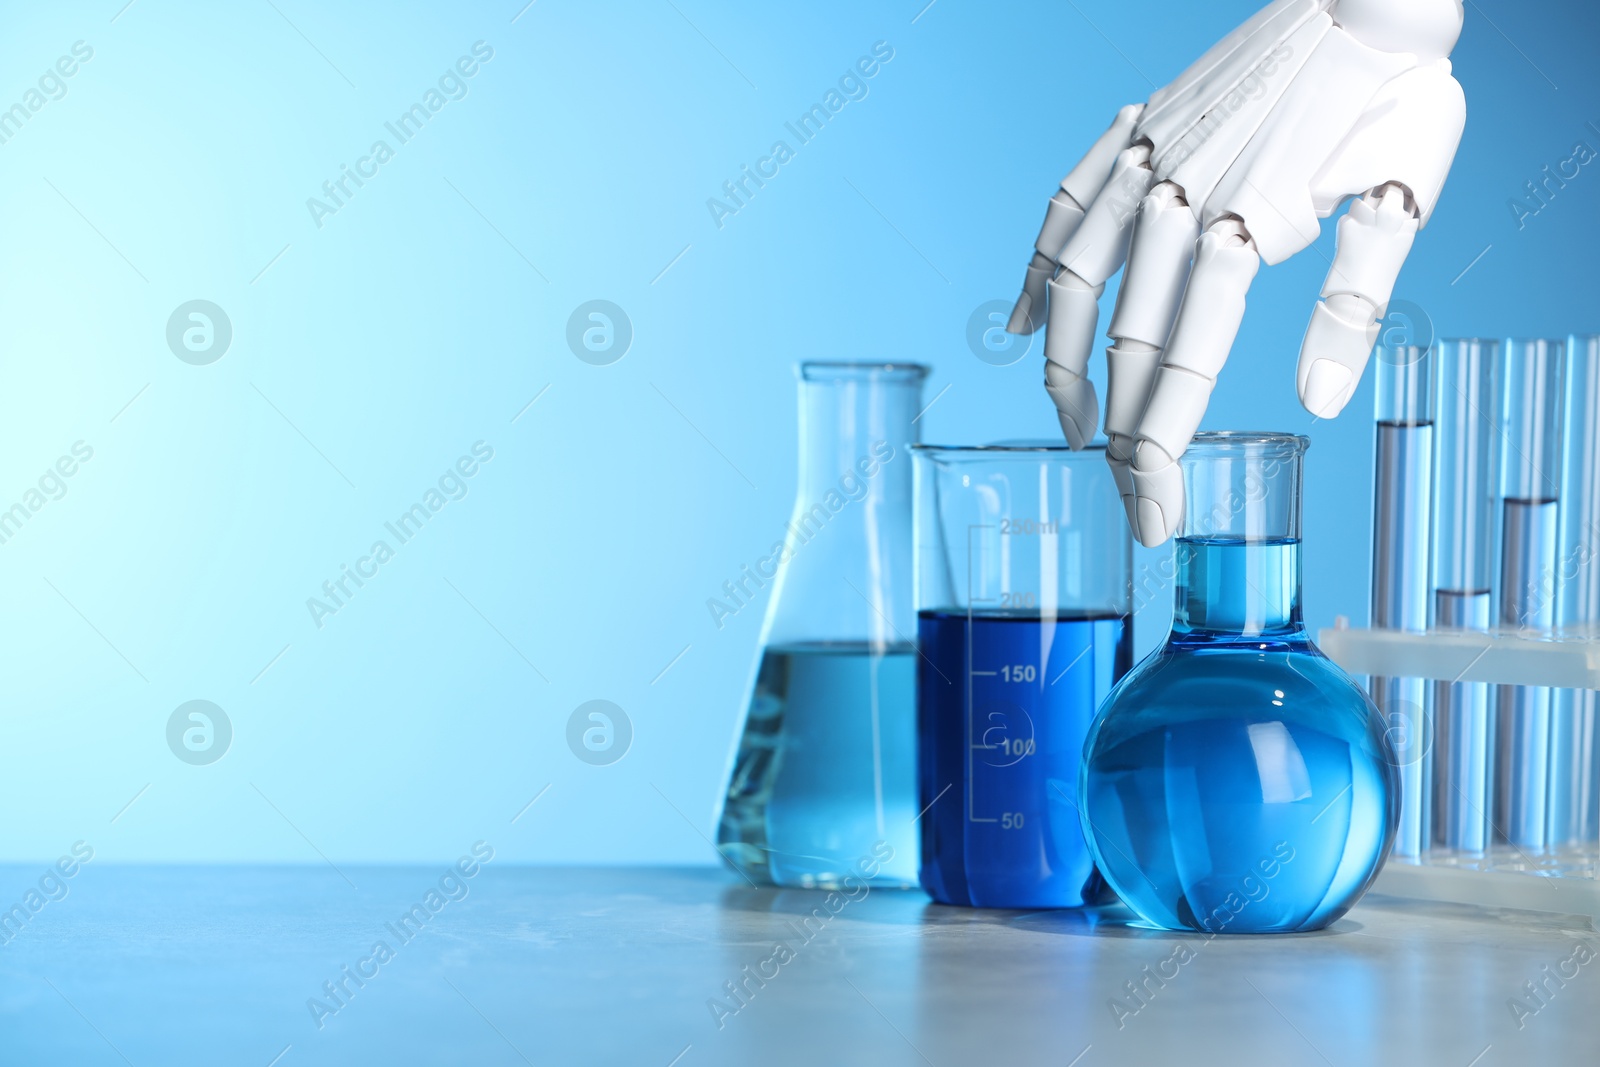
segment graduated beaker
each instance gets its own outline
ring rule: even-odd
[[[918,635],[917,677],[922,886],[938,902],[987,907],[1066,907],[1084,904],[1100,888],[1078,817],[1078,777],[1084,738],[1101,700],[1131,664],[1131,541],[1118,491],[1100,447],[1073,452],[1063,444],[1016,443],[981,447],[915,447]]]

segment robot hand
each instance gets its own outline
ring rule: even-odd
[[[1070,446],[1081,449],[1096,432],[1099,402],[1086,373],[1103,285],[1128,263],[1109,330],[1106,451],[1136,537],[1152,548],[1170,538],[1183,520],[1184,490],[1178,461],[1192,440],[1242,321],[1246,296],[1261,261],[1276,265],[1315,241],[1323,218],[1357,197],[1337,229],[1337,252],[1302,346],[1298,371],[1299,399],[1317,417],[1333,417],[1346,405],[1364,369],[1400,269],[1418,231],[1432,213],[1460,141],[1466,102],[1447,61],[1462,28],[1462,0],[1277,0],[1236,30],[1144,105],[1127,106],[1066,178],[1050,203],[1008,330],[1027,334],[1045,325],[1046,384]]]

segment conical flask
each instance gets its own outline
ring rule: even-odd
[[[799,489],[787,533],[755,567],[761,578],[775,580],[764,625],[756,676],[732,759],[718,824],[718,846],[727,861],[751,880],[793,887],[833,887],[864,882],[876,886],[916,886],[915,631],[912,554],[912,444],[926,368],[918,365],[815,362],[799,366]]]

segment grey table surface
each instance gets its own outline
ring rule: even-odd
[[[1207,938],[1138,928],[1120,908],[1049,912],[974,911],[933,905],[919,892],[876,890],[849,902],[812,891],[755,889],[717,868],[521,868],[490,864],[430,899],[448,867],[83,867],[59,899],[26,897],[39,868],[0,866],[0,890],[27,912],[0,935],[0,1064],[274,1064],[604,1064],[688,1067],[710,1064],[953,1065],[1252,1064],[1600,1064],[1600,939],[1585,920],[1369,897],[1330,930],[1305,936]],[[420,934],[395,925],[416,904]],[[1544,985],[1536,1001],[1524,983]]]

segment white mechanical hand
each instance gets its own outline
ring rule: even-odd
[[[1430,218],[1455,155],[1465,122],[1465,99],[1448,62],[1464,20],[1461,0],[1277,0],[1219,43],[1147,104],[1125,107],[1053,196],[1008,330],[1028,334],[1045,324],[1046,383],[1070,446],[1081,449],[1095,434],[1099,403],[1086,373],[1103,285],[1126,261],[1127,268],[1108,335],[1107,453],[1136,536],[1148,547],[1167,541],[1183,522],[1184,492],[1178,461],[1191,442],[1242,321],[1247,293],[1261,262],[1277,265],[1319,237],[1321,219],[1357,198],[1338,226],[1336,255],[1303,343],[1298,372],[1298,396],[1312,414],[1332,418],[1347,404],[1369,357],[1397,277],[1418,230]]]

